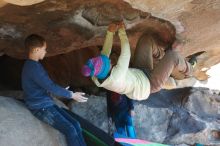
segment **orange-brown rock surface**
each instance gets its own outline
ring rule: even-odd
[[[132,51],[134,51],[137,41],[140,36],[146,29],[153,28],[158,32],[167,43],[172,43],[175,35],[183,42],[184,46],[182,50],[178,50],[185,56],[203,50],[208,52],[199,58],[199,62],[197,74],[202,79],[206,78],[205,72],[198,71],[204,67],[208,68],[220,62],[219,52],[220,42],[219,36],[220,36],[220,0],[188,0],[184,1],[168,0],[161,0],[156,2],[152,0],[126,0],[122,1],[114,0],[103,0],[83,1],[77,0],[73,1],[59,0],[50,0],[46,1],[40,0],[33,0],[29,1],[25,0],[20,1],[14,0],[0,0],[0,56],[4,54],[16,58],[25,58],[25,52],[23,44],[24,38],[31,33],[37,33],[44,36],[48,43],[48,52],[46,62],[47,66],[53,66],[53,64],[57,64],[55,60],[60,60],[51,58],[48,56],[56,56],[62,59],[60,67],[65,71],[69,64],[74,64],[79,67],[87,57],[85,56],[92,53],[86,50],[90,49],[102,46],[108,24],[114,21],[124,20],[127,27],[127,31]],[[73,59],[66,57],[63,58],[56,55],[64,54],[68,53],[73,54],[72,50],[75,54],[74,62],[79,55],[83,59],[76,60],[78,64],[72,63]],[[80,49],[85,50],[85,54],[78,54],[74,51]],[[119,40],[115,39],[114,44],[114,48],[119,47]],[[57,76],[64,73],[58,72],[51,76]],[[58,69],[50,67],[49,71]],[[65,80],[71,80],[74,78],[62,79]],[[73,73],[68,72],[67,74]]]
[[[1,8],[0,9],[0,16],[1,20],[0,25],[0,38],[1,51],[10,56],[18,58],[24,58],[24,52],[23,41],[26,36],[31,33],[37,33],[44,36],[48,43],[48,56],[52,56],[65,53],[74,50],[93,46],[102,45],[107,27],[106,26],[113,21],[119,21],[123,19],[127,25],[129,38],[132,48],[134,48],[137,40],[143,31],[145,29],[151,26],[165,34],[162,35],[169,35],[170,30],[174,34],[172,25],[164,21],[160,22],[157,18],[150,17],[150,13],[145,13],[141,11],[134,9],[128,4],[122,1],[115,1],[97,0],[92,2],[86,1],[73,1],[69,2],[65,1],[49,1],[30,6],[22,7],[14,5],[8,4]],[[170,40],[170,35],[166,39]],[[117,44],[118,40],[114,43]]]
[[[220,62],[220,57],[216,54],[219,54],[220,50],[220,14],[220,0],[187,0],[183,1],[173,0],[161,0],[157,1],[147,0],[123,0],[129,3],[135,8],[141,10],[145,12],[150,12],[153,16],[157,17],[162,18],[171,22],[175,27],[178,35],[185,44],[183,50],[181,51],[185,56],[191,54],[200,50],[204,50],[208,52],[205,56],[201,57],[200,64],[200,68],[205,67],[209,67],[215,64]]]

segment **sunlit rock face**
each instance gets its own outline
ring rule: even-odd
[[[219,40],[220,32],[220,1],[216,0],[206,1],[208,0],[186,0],[182,1],[172,0],[161,0],[157,1],[147,0],[123,0],[130,4],[134,8],[141,10],[145,12],[150,12],[153,16],[157,17],[162,18],[171,22],[175,27],[178,35],[185,44],[182,50],[181,49],[182,54],[187,55],[191,54],[200,50],[205,50],[209,54],[200,60],[200,64],[201,68],[204,67],[210,67],[215,64],[220,62],[220,57],[216,54],[219,54],[220,50],[220,38]]]
[[[219,125],[220,111],[220,96],[214,92],[206,88],[182,88],[184,89],[168,90],[163,90],[159,93],[153,94],[145,101],[139,102],[135,102],[135,110],[136,114],[134,118],[135,127],[137,132],[137,136],[142,139],[146,139],[146,140],[174,145],[186,144],[191,146],[196,143],[201,143],[207,145],[212,145],[216,146],[220,145],[220,141],[212,136],[211,132],[215,130],[219,131],[220,123]],[[98,127],[108,132],[107,114],[106,103],[106,98],[104,97],[91,96],[86,104],[74,103],[72,105],[72,111],[80,115]]]
[[[37,4],[44,1],[45,0],[2,0],[8,3],[20,6],[27,6]]]

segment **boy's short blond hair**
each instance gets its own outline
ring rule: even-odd
[[[27,37],[26,37],[25,41],[24,45],[25,43],[25,47],[28,52],[30,52],[34,49],[38,47],[43,47],[46,42],[44,38],[41,36],[36,34],[32,34],[30,35]]]

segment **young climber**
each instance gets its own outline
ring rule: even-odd
[[[125,31],[125,27],[123,23],[118,24],[120,25],[113,24],[109,25],[106,37],[104,44],[103,49],[100,56],[88,60],[88,62],[82,67],[82,72],[84,76],[91,76],[93,81],[98,87],[102,87],[106,89],[120,94],[126,94],[129,98],[137,100],[144,100],[148,98],[149,94],[159,91],[168,79],[174,69],[178,69],[181,72],[186,76],[190,76],[193,70],[192,65],[176,52],[172,50],[168,50],[164,56],[154,69],[150,72],[143,70],[145,69],[133,68],[129,68],[129,64],[131,55],[129,42]],[[113,40],[113,36],[118,27],[118,34],[120,39],[121,45],[121,53],[116,64],[116,65],[111,66],[109,56],[111,52]]]
[[[136,134],[135,129],[133,123],[134,109],[133,100],[128,98],[126,95],[121,95],[117,93],[109,91],[107,93],[107,110],[109,121],[109,123],[113,122],[115,124],[116,130],[118,135],[125,137],[136,138]]]
[[[25,63],[23,67],[22,74],[22,87],[24,91],[24,97],[25,103],[30,111],[35,116],[40,120],[48,124],[58,130],[66,136],[68,146],[86,146],[82,133],[82,130],[78,121],[72,117],[65,111],[57,106],[54,102],[50,95],[51,93],[58,96],[64,97],[70,100],[74,99],[79,102],[86,102],[87,98],[83,96],[85,93],[77,92],[73,93],[73,92],[59,86],[52,81],[49,77],[47,73],[39,61],[45,57],[46,51],[46,42],[44,38],[35,34],[33,34],[28,36],[25,40],[25,46],[28,52],[28,58]]]

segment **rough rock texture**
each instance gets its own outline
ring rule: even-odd
[[[216,94],[212,91],[206,88],[182,88],[184,89],[169,90],[162,90],[161,92],[154,94],[148,99],[142,102],[135,102],[135,111],[136,113],[135,120],[137,132],[138,137],[144,139],[159,142],[178,145],[182,144],[186,144],[191,145],[195,143],[202,143],[208,145],[220,145],[220,141],[213,138],[210,134],[211,130],[220,130],[220,126],[219,121],[220,117],[220,113],[219,109],[220,105],[220,96]],[[107,131],[106,99],[103,97],[99,97],[91,96],[86,104],[72,103],[72,111],[77,113],[87,119],[95,125]]]
[[[43,0],[4,0],[5,2],[16,5],[23,6],[27,6],[39,3],[45,1]]]
[[[3,146],[41,146],[66,146],[64,136],[56,130],[41,122],[37,119],[26,109],[22,103],[11,98],[0,96],[0,145]]]
[[[207,50],[206,54],[199,57],[199,62],[195,74],[198,79],[207,79],[206,71],[199,71],[205,67],[208,69],[213,65],[219,62],[218,49],[220,43],[218,38],[220,33],[219,26],[219,1],[214,0],[210,1],[197,0],[177,1],[164,1],[156,2],[148,0],[133,1],[125,0],[126,2],[114,0],[110,1],[106,0],[80,1],[57,1],[49,0],[35,5],[22,7],[4,3],[6,2],[0,1],[0,53],[0,57],[4,54],[18,58],[25,58],[23,42],[25,37],[31,33],[37,33],[43,35],[46,39],[48,43],[48,56],[58,56],[56,57],[48,57],[44,62],[45,66],[52,78],[62,85],[85,86],[92,83],[80,75],[80,70],[83,63],[90,57],[98,54],[98,48],[102,47],[107,25],[113,21],[118,21],[123,19],[127,27],[127,31],[132,50],[132,55],[139,37],[146,29],[153,29],[158,32],[164,41],[171,44],[175,36],[175,28],[177,31],[177,36],[184,44],[184,48],[180,52],[185,56],[201,50]],[[1,76],[7,83],[11,83],[17,88],[20,84],[20,73],[22,64],[18,61],[14,61],[15,68],[11,67],[11,61],[3,58],[4,64],[2,67],[2,61],[0,67],[4,70],[2,74],[8,76]],[[114,48],[119,48],[119,39],[116,38],[114,42]],[[121,49],[115,49],[117,53]],[[84,51],[75,51],[79,49]],[[30,1],[22,1],[25,2],[32,2]]]
[[[171,24],[173,24],[177,31],[178,38],[180,38],[184,44],[184,48],[180,50],[182,54],[186,56],[198,51],[204,50],[207,51],[207,55],[202,58],[201,57],[200,68],[205,67],[209,68],[220,61],[219,52],[218,48],[220,44],[219,38],[220,34],[220,30],[219,26],[220,20],[220,0],[212,0],[208,1],[204,0],[187,0],[183,1],[169,0],[161,0],[156,2],[152,0],[126,0],[122,1],[114,0],[103,0],[83,1],[78,0],[72,1],[58,0],[49,0],[34,5],[22,7],[6,3],[6,2],[15,3],[19,1],[13,0],[8,0],[4,1],[0,0],[0,16],[1,20],[0,25],[0,51],[11,56],[19,58],[24,58],[24,51],[22,43],[25,37],[31,33],[37,33],[43,35],[48,40],[49,51],[48,56],[51,56],[82,48],[98,45],[102,45],[105,31],[108,24],[113,21],[124,20],[128,28],[128,34],[132,49],[134,49],[138,38],[143,31],[148,27],[152,27],[158,30],[165,40],[170,41],[175,33]],[[28,5],[37,1],[32,1],[23,0],[18,2],[22,5]],[[117,45],[119,41],[115,41],[115,45]],[[161,18],[161,19],[154,18],[156,17]]]
[[[197,79],[207,79],[206,71],[201,72],[200,70],[205,67],[208,69],[215,64],[219,62],[219,40],[220,28],[219,30],[220,17],[219,13],[220,9],[219,5],[220,1],[216,0],[207,1],[201,0],[173,1],[162,1],[156,2],[149,0],[143,1],[129,0],[125,0],[126,2],[115,0],[110,1],[106,0],[81,1],[77,0],[73,1],[67,1],[61,0],[59,1],[49,0],[34,5],[22,7],[6,3],[5,1],[0,1],[0,57],[4,54],[18,58],[25,58],[25,52],[23,44],[24,38],[31,33],[37,33],[43,35],[46,39],[48,43],[48,52],[47,56],[54,56],[59,54],[63,54],[79,49],[85,50],[84,53],[77,53],[74,55],[69,55],[52,59],[47,59],[52,61],[44,61],[49,66],[49,70],[54,78],[59,78],[58,74],[62,74],[60,78],[64,79],[61,84],[71,84],[75,78],[79,79],[80,85],[84,83],[79,71],[74,73],[68,67],[70,64],[78,69],[90,55],[92,57],[97,50],[92,49],[102,46],[107,26],[111,21],[118,21],[123,19],[127,27],[127,31],[133,54],[139,36],[147,29],[153,29],[158,32],[164,41],[171,44],[175,36],[175,28],[177,31],[177,36],[184,44],[183,50],[179,50],[185,56],[201,50],[208,52],[200,57],[196,73]],[[57,68],[56,64],[58,64],[55,60],[62,60],[59,64],[66,72],[54,72]],[[116,38],[114,42],[114,48],[118,48],[120,41]],[[72,57],[77,58],[77,63],[72,61]],[[63,77],[65,73],[69,74],[63,78]],[[14,79],[20,79],[15,75]],[[21,1],[24,2],[34,2],[32,1]],[[9,69],[5,66],[4,70]],[[14,80],[15,82],[20,83]]]
[[[157,1],[147,0],[123,0],[130,4],[134,8],[141,10],[145,12],[150,12],[153,16],[157,17],[162,18],[169,21],[174,24],[178,35],[181,40],[185,43],[184,47],[181,51],[184,55],[189,54],[193,54],[191,53],[196,52],[199,50],[204,50],[208,52],[207,56],[203,58],[201,62],[201,66],[205,67],[209,67],[215,64],[220,62],[220,60],[217,54],[219,54],[220,40],[219,38],[220,34],[220,2],[219,0],[186,0],[182,1],[172,0],[161,0]]]
[[[71,109],[73,112],[78,114],[82,117],[86,119],[96,126],[100,128],[106,132],[108,132],[108,126],[107,122],[108,122],[107,116],[106,103],[106,99],[105,97],[95,96],[90,96],[88,102],[86,103],[80,103],[72,102],[71,105]]]
[[[37,33],[43,35],[46,39],[48,43],[48,56],[51,56],[68,52],[72,50],[93,46],[102,45],[106,30],[108,24],[114,21],[119,21],[123,19],[127,25],[131,45],[134,48],[136,44],[137,38],[141,35],[142,31],[149,27],[153,27],[161,33],[168,42],[172,41],[175,34],[174,27],[168,22],[151,17],[149,13],[145,13],[141,11],[132,8],[126,2],[114,0],[112,1],[103,0],[85,1],[55,1],[49,0],[35,5],[24,7],[20,7],[8,4],[0,9],[0,16],[1,20],[0,27],[0,45],[2,46],[1,51],[10,56],[20,58],[24,58],[24,52],[23,41],[26,36],[31,33]],[[114,44],[118,44],[117,40]]]
[[[0,0],[0,8],[6,5],[7,3],[7,2]]]

